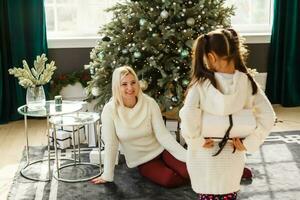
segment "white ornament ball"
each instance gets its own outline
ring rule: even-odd
[[[123,49],[122,52],[123,54],[127,54],[128,52],[128,50],[127,49]]]
[[[169,13],[165,10],[163,10],[160,14],[160,16],[164,19],[168,18]]]
[[[191,17],[192,18],[188,18],[186,21],[187,25],[189,26],[193,26],[195,23],[195,19]]]
[[[100,95],[100,88],[98,87],[93,87],[91,91],[92,95],[96,97]]]
[[[141,53],[137,51],[138,52],[134,52],[134,57],[136,58],[140,58],[141,57]]]

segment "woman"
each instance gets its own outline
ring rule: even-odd
[[[255,152],[263,142],[269,133],[274,123],[275,115],[271,105],[264,93],[248,73],[244,60],[246,54],[246,50],[242,44],[238,34],[232,29],[219,29],[199,36],[195,42],[193,50],[192,77],[184,104],[180,112],[182,133],[188,145],[187,156],[187,165],[191,180],[193,190],[199,194],[199,200],[212,199],[212,200],[221,199],[234,200],[240,187],[240,182],[245,164],[245,152]]]
[[[105,105],[101,116],[103,128],[102,127],[103,138],[105,143],[104,172],[101,176],[91,181],[94,183],[99,184],[113,181],[114,176],[115,162],[119,144],[124,152],[126,162],[129,168],[138,167],[139,173],[143,176],[155,183],[165,187],[176,187],[187,183],[189,179],[185,163],[186,154],[186,150],[174,139],[166,128],[163,121],[160,109],[155,100],[143,93],[140,88],[137,76],[133,69],[127,66],[115,69],[112,79],[112,99]]]

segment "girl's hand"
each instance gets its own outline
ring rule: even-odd
[[[205,143],[203,145],[204,148],[212,148],[214,145],[214,141],[213,140],[209,138],[205,138]]]
[[[232,143],[233,141],[232,146],[236,148],[236,150],[241,151],[246,151],[246,149],[241,140],[239,139],[241,138],[232,138]]]
[[[107,182],[107,181],[100,177],[99,177],[92,179],[90,182],[94,184],[103,184]]]

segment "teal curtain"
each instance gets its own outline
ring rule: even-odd
[[[8,74],[8,69],[14,67],[22,67],[22,60],[24,59],[28,62],[29,66],[33,66],[33,62],[37,55],[47,52],[46,28],[44,4],[43,0],[1,0],[0,3],[0,124],[19,119],[22,117],[17,112],[18,107],[25,104],[25,95],[26,91],[18,84],[18,80],[11,75]]]
[[[275,104],[280,104],[287,107],[300,105],[300,5],[299,0],[274,0],[274,17],[271,40],[268,67],[268,73],[266,89],[266,93],[271,102]]]

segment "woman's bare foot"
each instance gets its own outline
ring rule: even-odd
[[[99,177],[92,179],[90,182],[94,184],[103,184],[107,182],[107,181],[100,177]]]

